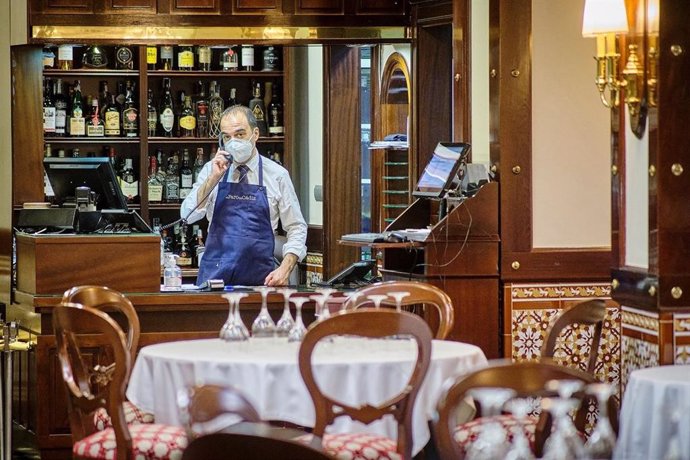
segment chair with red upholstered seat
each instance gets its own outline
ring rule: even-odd
[[[429,367],[431,354],[432,338],[430,329],[422,319],[413,314],[386,309],[361,309],[340,314],[311,326],[303,339],[299,352],[299,366],[302,377],[314,403],[316,419],[311,442],[337,457],[342,455],[346,458],[376,458],[380,459],[399,458],[410,459],[412,450],[412,415],[415,399]],[[416,345],[417,357],[411,376],[400,393],[377,405],[350,406],[323,393],[317,384],[312,366],[312,358],[315,347],[323,339],[338,335],[344,335],[377,338],[403,335],[412,337]],[[339,416],[348,416],[357,421],[368,424],[387,415],[392,415],[397,422],[397,441],[386,437],[367,434],[324,434],[327,427]]]
[[[76,303],[108,313],[121,314],[124,318],[126,337],[126,343],[133,362],[135,358],[139,341],[140,331],[140,325],[138,316],[130,300],[118,291],[107,287],[94,285],[84,285],[70,288],[63,295],[62,301]],[[125,420],[129,424],[142,423],[154,423],[154,415],[144,411],[128,401],[124,401]],[[105,408],[94,412],[94,423],[98,431],[112,426],[112,422]]]
[[[204,436],[192,441],[184,453],[183,460],[203,460],[226,459],[257,460],[268,460],[272,459],[289,460],[326,460],[333,459],[329,455],[299,442],[249,434],[227,433],[217,433]]]
[[[366,297],[373,295],[386,295],[391,292],[407,292],[411,294],[402,300],[401,306],[420,305],[432,305],[438,312],[439,323],[435,337],[437,339],[445,339],[454,326],[454,312],[451,299],[444,291],[430,284],[418,281],[387,281],[366,286],[359,289],[345,304],[345,310],[357,309],[363,306],[371,307],[373,302]],[[396,305],[394,299],[383,300],[382,305]]]
[[[114,458],[121,460],[137,458],[154,459],[179,459],[188,442],[184,428],[157,424],[126,424],[123,404],[128,378],[131,368],[131,354],[125,343],[125,335],[113,319],[101,311],[73,303],[61,303],[53,310],[53,326],[55,331],[57,352],[63,378],[67,388],[68,410],[73,442],[73,454],[75,458],[90,459]],[[112,417],[112,427],[97,431],[93,423],[93,413],[100,408],[105,408]],[[107,349],[115,365],[104,366],[92,362],[98,360],[100,354],[93,349],[100,350]],[[82,350],[88,349],[88,354]]]
[[[434,436],[441,460],[460,459],[464,458],[465,452],[471,442],[476,439],[482,426],[486,423],[487,417],[480,417],[468,422],[458,424],[455,418],[454,410],[471,389],[493,387],[514,389],[518,398],[551,396],[555,394],[544,389],[549,380],[578,380],[585,384],[593,383],[597,380],[590,374],[579,370],[566,367],[550,362],[526,362],[514,364],[499,364],[482,369],[465,376],[448,386],[439,400],[437,410],[437,416],[434,422]],[[541,418],[529,417],[523,427],[531,442],[537,456],[541,456],[544,444],[551,431],[551,417],[543,413]],[[590,398],[581,397],[582,402],[576,414],[575,425],[582,432],[585,424]],[[510,427],[516,425],[514,418],[508,414],[495,417],[510,434]],[[609,414],[617,414],[616,410],[609,410]],[[615,404],[612,398],[609,405]]]

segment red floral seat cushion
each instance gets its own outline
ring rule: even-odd
[[[322,445],[324,450],[330,455],[338,459],[345,460],[401,460],[402,456],[396,451],[397,443],[389,438],[370,434],[354,434],[346,433],[344,434],[325,434],[322,439]],[[312,439],[312,435],[298,437],[299,442],[309,443]]]
[[[515,434],[519,428],[518,420],[513,416],[508,414],[489,417],[482,417],[457,426],[453,433],[453,437],[464,453],[466,452],[471,444],[478,438],[483,426],[490,422],[498,421],[507,434],[508,442],[512,444]],[[538,417],[529,416],[522,424],[522,429],[530,444],[530,448],[534,451],[535,433],[535,429],[538,421]]]
[[[145,423],[149,424],[154,423],[154,415],[140,409],[129,401],[125,401],[123,405],[125,418],[127,425]],[[105,408],[99,408],[94,414],[94,425],[96,430],[100,431],[108,428],[112,428],[112,421]]]
[[[181,459],[184,448],[189,444],[184,428],[174,426],[158,424],[136,424],[128,427],[132,438],[133,458],[140,460],[164,459],[177,460]],[[73,446],[73,454],[75,458],[88,459],[115,459],[117,450],[114,430],[111,428],[96,432],[77,442]]]

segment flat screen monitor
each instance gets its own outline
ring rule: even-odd
[[[461,164],[465,161],[470,149],[470,145],[466,143],[448,143],[442,142],[437,145],[431,158],[427,164],[417,184],[416,189],[412,194],[417,197],[441,198],[448,191],[456,177],[457,172]]]
[[[68,158],[50,158],[44,158],[44,167],[58,203],[63,204],[67,202],[76,202],[75,189],[80,186],[89,187],[96,196],[95,200],[97,209],[116,209],[127,210],[127,202],[121,190],[112,165],[108,157]]]

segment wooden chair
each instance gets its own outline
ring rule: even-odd
[[[212,459],[245,460],[266,460],[270,459],[293,460],[329,460],[333,458],[327,454],[304,444],[300,442],[248,434],[224,433],[217,433],[200,437],[191,442],[183,454],[182,460],[208,460]]]
[[[367,300],[367,296],[374,295],[385,295],[390,292],[401,291],[409,292],[411,295],[403,299],[402,305],[406,306],[410,305],[427,304],[433,305],[438,312],[439,319],[439,323],[435,338],[444,340],[452,329],[454,322],[454,311],[451,299],[445,292],[433,285],[417,281],[389,281],[374,284],[361,288],[356,291],[357,295],[350,298],[345,305],[345,309],[356,309],[365,305],[369,307],[373,305],[371,300]],[[382,304],[395,306],[395,302],[392,298],[383,301]]]
[[[130,300],[118,291],[107,287],[94,285],[73,286],[63,294],[62,301],[79,304],[108,313],[115,312],[124,316],[126,327],[126,344],[131,356],[131,363],[135,361],[140,335],[140,324],[138,316]],[[130,424],[137,423],[154,423],[154,415],[143,411],[128,401],[124,401],[126,423]],[[98,431],[112,426],[112,422],[105,408],[94,412],[94,423]],[[114,362],[109,365],[114,365]]]
[[[541,356],[545,358],[554,358],[557,340],[562,331],[568,327],[576,325],[593,325],[592,339],[589,350],[589,356],[586,362],[586,369],[590,374],[594,374],[595,370],[603,324],[604,319],[606,315],[606,307],[604,301],[599,299],[581,302],[562,312],[555,321],[548,332],[541,351]]]
[[[235,415],[239,420],[256,423],[261,422],[260,416],[249,400],[238,390],[234,387],[208,384],[194,387],[190,389],[187,404],[180,409],[185,411],[188,419],[189,433],[196,435],[204,435],[220,431],[226,427],[208,427],[224,415]]]
[[[469,441],[478,434],[485,419],[477,418],[472,421],[460,424],[456,423],[454,410],[467,395],[469,390],[484,387],[501,387],[515,390],[517,398],[552,396],[556,393],[545,390],[546,383],[550,380],[578,380],[586,384],[593,383],[597,380],[590,374],[579,370],[544,361],[545,362],[528,362],[512,364],[500,364],[481,369],[463,377],[448,386],[439,400],[437,408],[437,416],[434,421],[434,436],[441,460],[460,459],[464,457],[467,444],[462,445],[455,439],[456,433],[460,439]],[[537,457],[541,456],[546,439],[551,431],[551,417],[543,412],[540,418],[530,417],[525,425],[526,431],[534,430],[534,446]],[[575,418],[575,424],[579,431],[584,431],[586,417],[592,397],[583,397]],[[613,397],[608,406],[612,421],[617,427],[617,410]],[[499,416],[499,421],[506,426],[515,426],[515,420],[510,416]]]
[[[167,458],[180,456],[188,441],[183,428],[157,424],[138,424],[130,425],[126,423],[123,405],[128,378],[131,368],[131,354],[126,345],[125,335],[114,320],[101,311],[73,303],[60,303],[53,311],[53,325],[55,334],[58,359],[67,389],[68,411],[73,442],[73,454],[75,458],[99,459],[114,458],[121,460],[136,458],[139,454],[147,458]],[[93,366],[87,363],[89,359],[98,359],[91,354],[83,354],[82,348],[92,349],[108,347],[116,366]],[[100,408],[105,408],[112,417],[112,427],[97,431],[93,423],[93,413]]]
[[[411,422],[414,402],[430,364],[432,338],[430,329],[420,317],[406,312],[398,312],[385,309],[363,309],[334,316],[310,327],[301,344],[298,358],[300,371],[314,403],[316,420],[314,425],[312,444],[322,447],[333,456],[347,452],[354,458],[364,458],[362,451],[375,449],[381,458],[395,451],[405,459],[411,459],[412,443],[412,426]],[[377,338],[398,335],[411,335],[417,346],[417,361],[410,377],[402,392],[377,406],[368,404],[356,407],[339,402],[323,393],[316,382],[312,367],[312,355],[317,344],[321,340],[332,335],[347,335]],[[397,442],[381,436],[344,434],[324,434],[326,427],[339,416],[348,416],[357,421],[367,424],[386,416],[391,414],[397,422]]]

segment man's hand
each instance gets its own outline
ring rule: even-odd
[[[280,266],[267,275],[264,284],[268,286],[283,286],[288,284],[288,279],[291,272],[297,262],[297,255],[288,252],[285,256]]]
[[[199,188],[197,192],[197,199],[200,207],[205,205],[205,203],[211,190],[220,180],[225,172],[229,167],[228,153],[223,150],[219,150],[211,160],[212,166],[211,171],[205,182]]]

